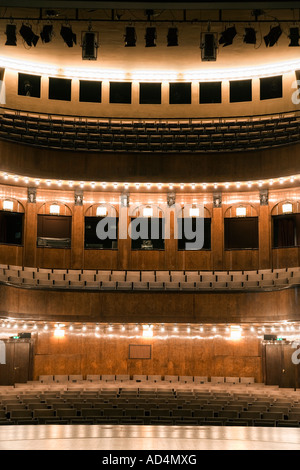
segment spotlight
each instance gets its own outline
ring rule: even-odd
[[[26,25],[22,24],[22,26],[19,31],[24,40],[27,44],[27,45],[31,47],[32,45],[35,47],[39,39],[39,37],[33,33],[31,26]]]
[[[40,34],[40,38],[41,37],[43,43],[47,43],[51,42],[52,37],[53,33],[53,26],[51,25],[45,25],[44,24],[43,29]]]
[[[125,47],[135,47],[136,45],[136,35],[135,28],[133,27],[126,27],[125,38]]]
[[[170,47],[174,46],[178,46],[178,32],[177,28],[170,28],[168,29],[167,42],[167,46]]]
[[[290,33],[288,37],[290,38],[290,42],[289,47],[299,47],[299,38],[300,40],[299,32],[299,28],[297,27],[292,27],[294,28],[290,28]]]
[[[97,34],[89,31],[90,32],[86,32],[82,33],[82,59],[91,60],[95,60],[97,59],[97,55],[98,41]]]
[[[156,46],[155,42],[156,38],[156,28],[152,27],[148,27],[147,29],[146,27],[146,36],[145,34],[146,45],[144,46],[149,47],[154,47]]]
[[[4,45],[15,46],[17,45],[16,30],[16,25],[11,24],[7,24],[9,25],[6,25],[6,33],[7,39]]]
[[[266,47],[270,47],[274,46],[277,42],[282,33],[281,27],[279,25],[277,26],[272,28],[271,26],[270,31],[268,34],[269,35],[264,36],[264,39]]]
[[[219,41],[219,44],[223,44],[223,47],[225,47],[232,44],[233,40],[237,33],[235,26],[233,26],[226,29],[222,32],[221,37]]]
[[[256,44],[256,31],[252,28],[248,27],[250,28],[245,28],[244,43],[249,44]]]
[[[63,26],[61,28],[60,34],[64,41],[67,45],[69,47],[73,47],[73,44],[76,44],[76,34],[73,33],[71,27]]]

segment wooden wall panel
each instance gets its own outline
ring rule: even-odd
[[[152,346],[152,359],[129,359],[128,355],[129,345],[133,343],[131,338],[113,338],[76,335],[71,335],[59,340],[48,334],[43,334],[38,336],[36,344],[34,362],[34,379],[43,374],[127,374],[131,375],[138,374],[184,375],[215,376],[253,376],[257,382],[261,382],[261,362],[260,341],[256,338],[246,338],[236,342],[229,341],[221,338],[207,339],[172,338],[164,339],[155,338],[147,339],[133,339],[135,344]]]

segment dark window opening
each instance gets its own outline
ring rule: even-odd
[[[123,82],[111,82],[110,85],[110,103],[116,103],[131,104],[131,83]]]
[[[221,103],[221,87],[222,83],[220,82],[204,82],[199,84],[200,86],[200,98],[199,102],[202,104],[211,103]]]
[[[41,77],[39,76],[20,73],[18,75],[18,95],[40,98],[41,86]]]
[[[196,242],[196,235],[193,239],[189,239],[185,236],[186,234],[185,228],[186,218],[178,218],[178,232],[181,236],[178,239],[178,250],[192,250],[192,248],[187,248],[187,244],[191,244]],[[203,246],[200,250],[211,250],[211,218],[204,218],[204,242]],[[196,218],[192,218],[192,231],[196,234]]]
[[[260,81],[260,99],[263,100],[271,99],[282,98],[282,76],[277,76],[275,77],[271,77],[261,78]]]
[[[238,102],[251,101],[252,99],[252,81],[250,80],[244,80],[240,81],[238,80],[236,81],[231,81],[230,84],[230,102]]]
[[[258,249],[258,217],[246,217],[244,218],[224,218],[225,242],[225,250],[238,249]]]
[[[165,246],[164,234],[165,232],[165,220],[162,218],[157,218],[153,217],[149,218],[142,217],[138,217],[131,220],[131,229],[134,227],[135,236],[131,232],[131,244],[132,250],[164,250]]]
[[[0,243],[4,244],[17,245],[22,245],[23,237],[23,222],[24,214],[22,213],[0,211]]]
[[[292,247],[300,245],[300,214],[291,214],[289,215],[281,215],[272,217],[273,223],[273,247],[276,248]]]
[[[71,79],[66,79],[49,77],[49,99],[58,100],[71,101]]]
[[[95,102],[100,103],[101,101],[101,92],[102,84],[101,82],[93,81],[80,80],[79,95],[79,101],[82,102]]]
[[[49,215],[38,215],[37,226],[37,246],[64,248],[70,248],[71,244],[71,238],[72,218],[71,216]]]
[[[169,99],[170,104],[191,104],[191,83],[170,83],[169,86],[169,90],[170,94]]]
[[[85,249],[118,249],[118,219],[114,217],[94,217],[85,217],[85,241],[84,245]],[[99,238],[97,234],[97,226],[99,222],[105,220],[105,225],[103,228],[104,233],[103,237]],[[105,239],[104,236],[108,236]]]
[[[161,83],[140,83],[140,104],[161,104]]]

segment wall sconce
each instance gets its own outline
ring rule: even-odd
[[[9,211],[13,211],[13,201],[8,200],[4,200],[3,203],[3,210]]]
[[[194,207],[190,208],[189,213],[190,217],[199,217],[199,208],[195,207],[193,208]]]
[[[151,207],[147,207],[143,208],[143,216],[146,217],[152,217],[153,215],[153,208]]]
[[[107,214],[107,208],[104,206],[98,206],[96,211],[96,215],[100,217],[105,217]]]
[[[239,217],[245,217],[246,215],[246,207],[237,207],[236,210],[236,216]]]
[[[238,326],[231,326],[230,331],[230,339],[233,340],[240,340],[242,335],[242,331],[240,327]]]
[[[282,211],[284,214],[288,213],[292,213],[293,211],[293,207],[291,203],[286,203],[282,205]]]
[[[57,204],[51,204],[50,207],[50,214],[53,215],[59,215],[60,213],[60,206]]]
[[[63,338],[65,335],[65,331],[63,329],[57,328],[54,331],[54,337],[59,338]]]

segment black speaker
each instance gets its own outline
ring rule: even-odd
[[[202,42],[201,46],[202,52],[202,61],[212,61],[216,60],[216,39],[214,33],[207,32],[202,35]]]
[[[273,340],[277,340],[277,335],[264,335],[264,340],[272,341]]]
[[[31,333],[27,333],[21,332],[23,333],[19,333],[18,335],[20,339],[30,339],[31,337]]]
[[[96,60],[97,58],[97,48],[98,46],[97,33],[91,32],[85,32],[84,34],[83,32],[82,45],[82,59],[91,60]]]

